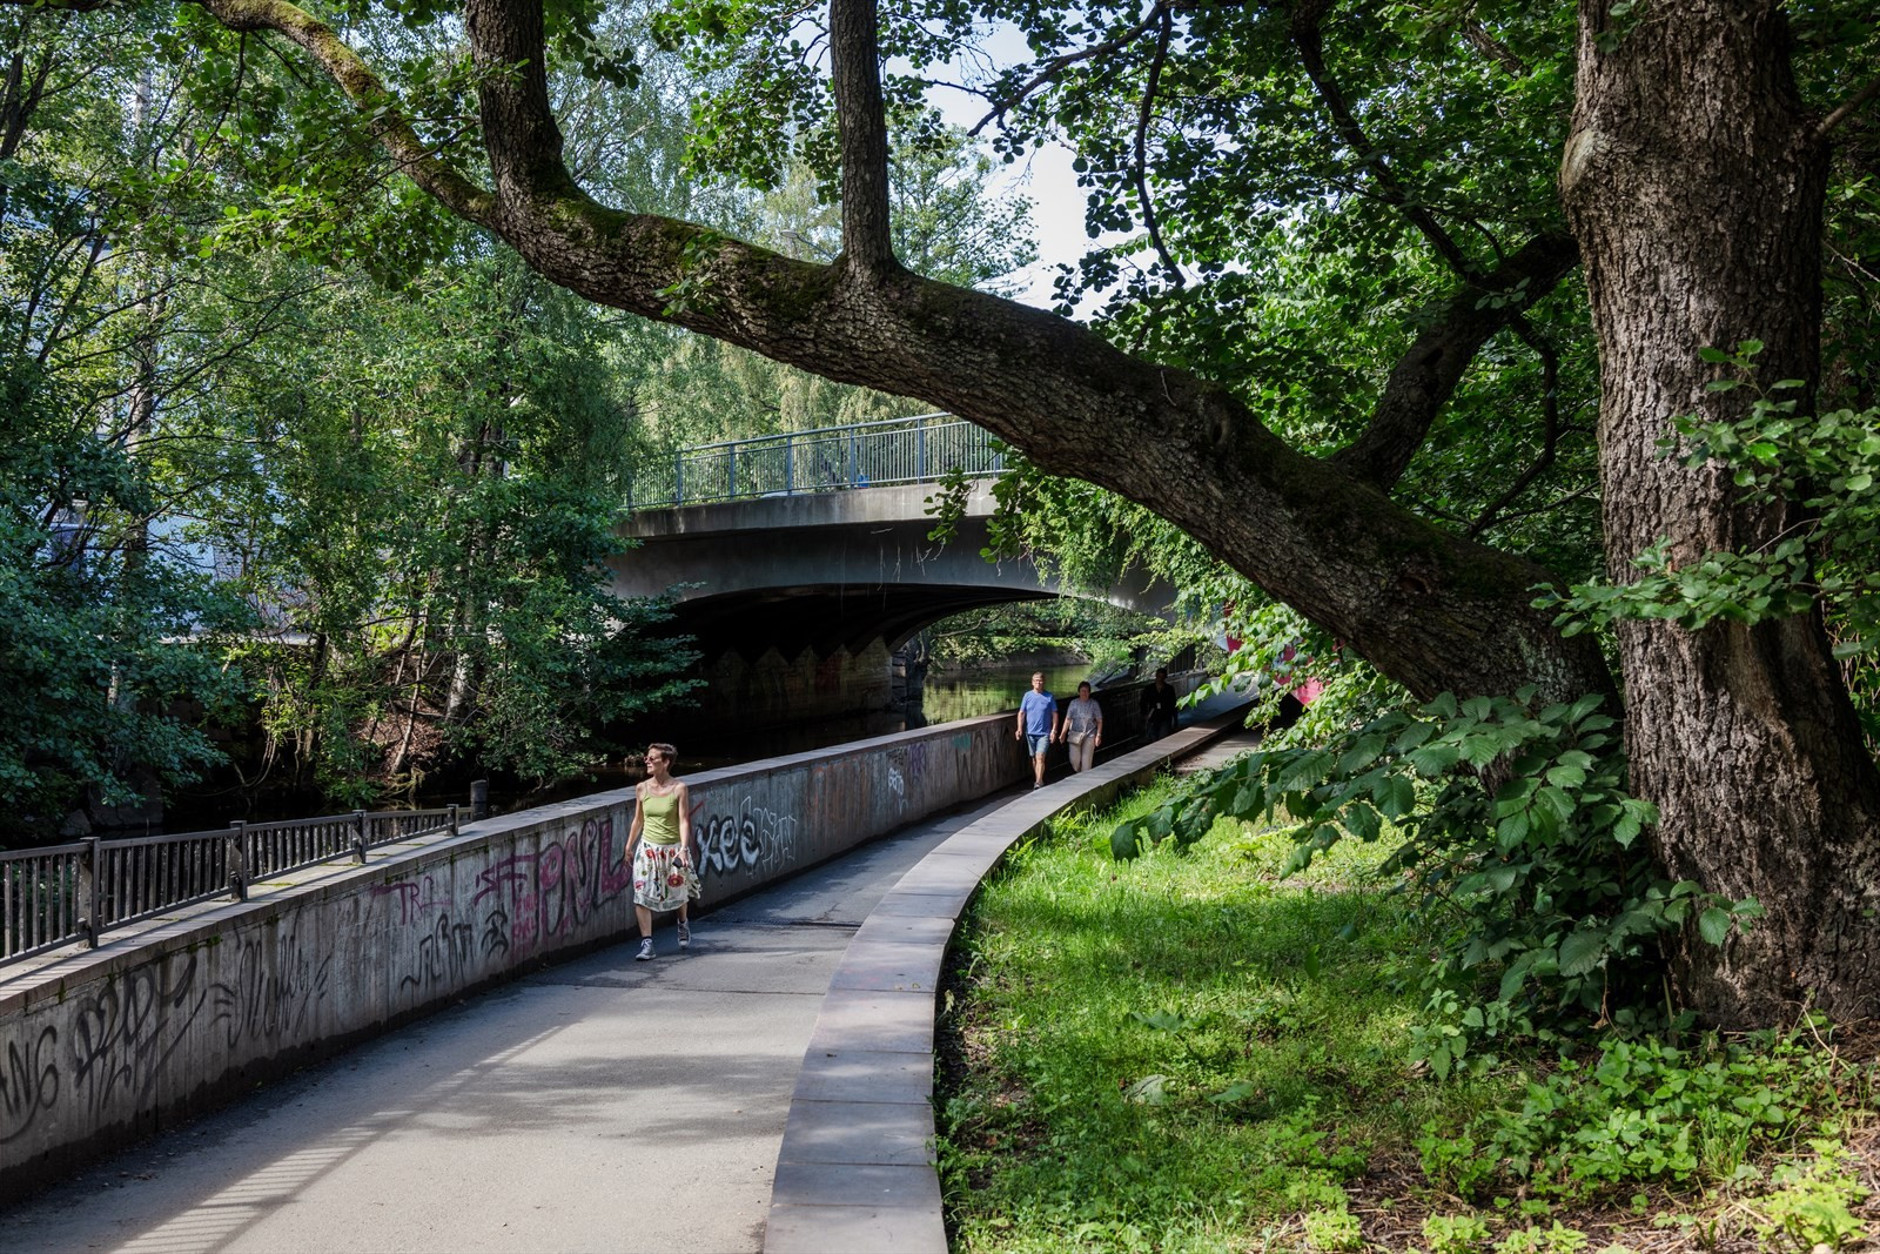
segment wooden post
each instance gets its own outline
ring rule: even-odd
[[[366,813],[362,810],[354,810],[353,815],[354,836],[353,849],[356,862],[363,865],[367,860],[367,851],[368,837]]]
[[[489,818],[489,780],[478,780],[471,783],[470,804],[472,822]]]

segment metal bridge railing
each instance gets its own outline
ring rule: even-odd
[[[639,468],[629,481],[628,509],[656,509],[690,504],[935,481],[956,470],[975,477],[1004,473],[1004,458],[993,447],[990,432],[945,413],[758,437],[683,448],[662,460]]]
[[[427,834],[458,831],[458,806],[439,809],[352,813],[265,823],[234,822],[228,829],[161,836],[104,840],[98,839],[0,854],[0,965],[81,941],[95,948],[103,931],[226,894],[233,900],[245,900],[248,883],[349,855],[362,864],[372,847]]]

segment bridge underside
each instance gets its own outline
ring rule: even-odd
[[[855,655],[879,640],[892,653],[924,628],[947,617],[983,606],[1050,599],[1053,592],[973,587],[893,585],[870,587],[839,584],[746,590],[681,602],[676,606],[676,627],[695,637],[707,659],[732,651],[751,659],[772,648],[785,657],[795,657],[807,648],[824,657],[843,650]]]
[[[635,514],[619,530],[640,545],[612,562],[615,592],[626,597],[675,593],[676,628],[698,639],[710,688],[701,701],[705,709],[760,723],[884,708],[894,699],[889,656],[922,628],[952,615],[982,606],[1047,599],[1066,593],[1027,561],[988,562],[982,557],[993,503],[986,483],[970,496],[953,540],[943,546],[929,539],[931,486],[890,487],[728,502]],[[1154,613],[1165,612],[1173,597],[1168,586],[1140,578],[1105,593],[1111,603]]]

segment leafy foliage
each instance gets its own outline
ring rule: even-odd
[[[1702,892],[1697,884],[1665,882],[1638,839],[1655,817],[1651,806],[1626,794],[1623,755],[1596,695],[1571,704],[1541,705],[1526,691],[1504,699],[1441,697],[1419,708],[1397,708],[1317,746],[1256,752],[1197,781],[1146,818],[1122,823],[1111,836],[1114,855],[1125,860],[1166,839],[1190,847],[1222,816],[1273,824],[1296,842],[1292,867],[1299,870],[1347,837],[1374,843],[1389,827],[1405,840],[1382,864],[1425,913],[1453,918],[1455,933],[1428,973],[1434,1022],[1425,1028],[1420,1049],[1439,1076],[1463,1064],[1472,1046],[1485,1038],[1582,1030],[1611,1018],[1638,1027],[1661,968],[1656,941],[1668,930],[1691,924],[1710,944],[1724,944],[1734,926],[1760,913],[1754,902],[1724,902]]]
[[[1574,1201],[1648,1184],[1754,1178],[1753,1158],[1862,1099],[1857,1075],[1804,1032],[1798,1037],[1772,1036],[1755,1043],[1706,1043],[1690,1050],[1655,1041],[1611,1041],[1588,1063],[1569,1059],[1543,1078],[1529,1081],[1517,1105],[1482,1113],[1463,1130],[1427,1124],[1418,1143],[1425,1171],[1439,1185],[1479,1199],[1498,1189],[1521,1189],[1543,1197]]]

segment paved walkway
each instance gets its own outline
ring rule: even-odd
[[[1012,799],[1006,794],[895,836],[703,918],[690,953],[678,956],[670,928],[660,930],[660,959],[636,964],[630,943],[536,973],[266,1088],[251,1100],[142,1144],[22,1207],[0,1213],[0,1250],[193,1254],[197,1251],[548,1251],[552,1250],[758,1251],[791,1094],[830,979],[856,928],[890,886],[946,836]]]

